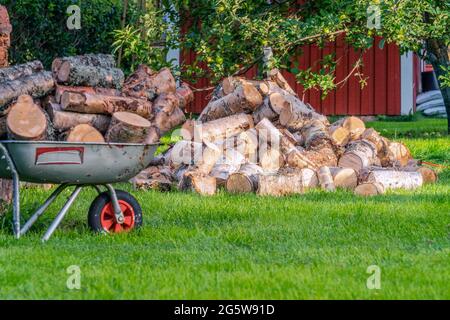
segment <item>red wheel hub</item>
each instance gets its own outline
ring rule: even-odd
[[[113,207],[111,202],[105,205],[105,206],[102,210],[100,217],[102,226],[105,231],[109,233],[118,233],[131,230],[134,226],[135,222],[135,215],[134,210],[130,204],[122,200],[118,200],[122,212],[124,216],[124,220],[123,224],[119,224],[116,220]]]

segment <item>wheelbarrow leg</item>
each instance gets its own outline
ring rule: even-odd
[[[43,242],[47,241],[59,225],[64,217],[79,194],[83,186],[77,186],[57,216],[48,229],[42,239]]]
[[[68,187],[68,185],[66,184],[61,184],[49,197],[37,210],[21,229],[20,234],[20,235],[24,235],[45,211],[64,189]]]
[[[105,185],[108,190],[110,194],[111,200],[113,207],[116,219],[119,224],[123,224],[124,220],[124,216],[119,204],[116,192],[115,191],[115,190],[111,184],[107,184]]]

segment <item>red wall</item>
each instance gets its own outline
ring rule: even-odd
[[[401,79],[400,52],[396,45],[386,44],[383,49],[378,48],[380,39],[377,39],[375,44],[363,57],[364,65],[362,69],[364,77],[368,77],[366,87],[361,89],[358,78],[353,75],[345,85],[330,93],[325,100],[321,99],[320,91],[312,90],[304,92],[302,87],[296,83],[293,75],[288,72],[283,72],[286,78],[301,98],[308,102],[318,111],[327,115],[399,115],[401,107]],[[354,51],[340,36],[334,43],[329,43],[322,50],[314,45],[304,47],[304,54],[298,59],[301,70],[317,64],[323,56],[334,52],[340,61],[336,71],[336,82],[340,81],[346,77],[352,69],[360,54]],[[195,92],[195,101],[188,106],[187,112],[200,113],[206,105],[209,99],[211,91]],[[191,52],[184,52],[180,62],[188,64],[194,62],[195,54]],[[208,79],[200,79],[194,87],[199,88],[206,88],[210,86]],[[249,78],[255,77],[257,71],[253,68],[245,76]]]

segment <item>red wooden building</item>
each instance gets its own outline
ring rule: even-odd
[[[293,75],[288,72],[283,73],[297,93],[313,106],[318,111],[327,115],[393,115],[408,114],[414,110],[416,96],[420,79],[419,60],[412,54],[401,55],[397,46],[392,44],[385,45],[383,49],[379,48],[380,39],[376,39],[374,46],[363,56],[363,70],[364,77],[368,77],[366,86],[362,89],[356,76],[350,77],[346,84],[328,95],[323,101],[319,91],[315,90],[304,91],[302,87],[296,83]],[[354,51],[340,36],[334,43],[330,43],[322,49],[314,45],[304,47],[304,54],[298,58],[300,68],[304,69],[317,65],[324,55],[335,53],[340,62],[336,70],[336,82],[341,81],[350,73],[359,57],[359,53]],[[210,92],[197,92],[193,103],[188,106],[188,111],[194,113],[200,113],[207,104]],[[195,53],[185,53],[178,57],[182,63],[190,64],[195,58]],[[208,79],[200,79],[194,87],[205,88],[210,86]],[[256,75],[256,70],[252,69],[245,76],[251,78]]]

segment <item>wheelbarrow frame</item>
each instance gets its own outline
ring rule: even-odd
[[[75,182],[64,182],[60,184],[46,200],[33,214],[25,224],[21,228],[20,192],[20,175],[15,162],[10,152],[3,142],[0,142],[0,150],[3,154],[2,160],[6,160],[7,166],[6,170],[10,172],[13,183],[13,229],[15,237],[18,239],[27,232],[38,219],[57,198],[64,190],[72,186],[75,186],[74,190],[47,230],[42,239],[43,242],[47,241],[57,228],[84,187],[94,187],[100,195],[102,192],[99,186],[102,185],[106,188],[110,196],[112,205],[117,223],[122,224],[124,220],[124,216],[120,206],[116,192],[113,186],[109,183],[83,183],[82,179]],[[151,156],[141,159],[142,167],[146,167],[150,163],[157,145],[146,145],[152,147],[151,151]],[[134,173],[128,172],[119,178],[112,179],[109,181],[121,181],[117,179],[128,180]],[[133,146],[133,144],[104,144],[103,146],[114,146],[119,147],[128,146]],[[64,143],[51,143],[58,146],[67,144]],[[89,181],[93,179],[90,177],[85,177]],[[3,141],[6,143],[15,143],[10,141]],[[92,145],[90,144],[77,144],[80,145]],[[100,181],[104,181],[104,176]],[[49,142],[43,142],[44,145]]]

